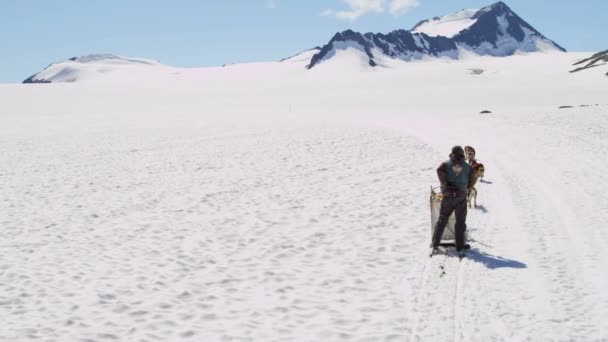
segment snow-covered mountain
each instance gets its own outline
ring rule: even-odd
[[[584,70],[588,70],[592,68],[595,68],[608,65],[608,50],[604,50],[606,51],[599,52],[588,58],[583,59],[573,64],[576,68],[570,72],[578,72]],[[608,72],[606,72],[606,76],[608,76]]]
[[[84,80],[93,76],[106,73],[133,68],[156,66],[161,65],[156,61],[139,58],[130,58],[109,54],[92,54],[80,57],[74,57],[58,63],[51,64],[40,72],[33,75],[22,82],[25,83],[42,83],[65,82],[74,82]]]
[[[466,9],[453,14],[421,21],[410,30],[396,30],[387,34],[377,33],[361,33],[350,30],[337,33],[326,45],[307,50],[294,56],[280,60],[282,64],[298,64],[303,60],[309,70],[323,62],[333,59],[342,64],[345,58],[333,58],[345,54],[368,66],[387,65],[392,60],[410,61],[430,57],[446,57],[452,59],[458,59],[466,55],[509,56],[521,52],[556,51],[566,50],[544,36],[516,14],[504,2],[498,2],[492,5],[479,9]],[[81,57],[74,57],[64,61],[51,64],[41,71],[27,78],[23,83],[73,82],[87,80],[118,71],[123,78],[125,74],[133,75],[137,73],[150,74],[157,70],[163,71],[168,67],[152,60],[137,58],[130,58],[109,54],[94,54]]]
[[[516,14],[504,2],[498,2],[492,5],[479,9],[467,9],[453,14],[422,21],[409,30],[396,30],[387,34],[377,33],[360,33],[349,30],[336,34],[311,60],[307,68],[312,68],[322,62],[331,59],[341,50],[353,49],[365,57],[370,66],[380,65],[385,58],[407,60],[420,59],[426,56],[459,58],[465,50],[478,55],[507,56],[520,52],[559,51],[566,50],[544,36]]]
[[[128,79],[134,80],[138,79],[151,78],[168,73],[176,75],[184,72],[184,69],[164,65],[155,60],[140,58],[134,58],[121,56],[110,54],[93,54],[85,56],[70,58],[62,62],[54,63],[49,65],[41,71],[25,79],[22,83],[54,83],[87,81],[95,79],[103,79],[110,82],[114,81],[106,77],[99,77],[110,74],[124,81]],[[320,51],[321,47],[315,47],[286,58],[276,62],[285,66],[292,65],[307,65],[312,57],[314,55]],[[229,63],[221,67],[230,67],[241,66],[244,64],[238,63]],[[188,68],[195,73],[197,69],[206,69],[204,68]]]

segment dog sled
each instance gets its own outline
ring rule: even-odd
[[[435,226],[439,218],[441,203],[443,196],[439,187],[431,187],[430,199],[431,219],[431,240],[433,235]],[[440,243],[441,246],[456,246],[455,229],[455,215],[453,211],[449,218],[441,238]],[[466,231],[465,232],[465,244],[468,239]]]

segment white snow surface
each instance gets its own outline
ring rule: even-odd
[[[608,340],[608,276],[605,271],[608,260],[608,182],[604,174],[608,144],[608,85],[602,72],[569,73],[572,63],[591,54],[561,53],[494,58],[474,57],[459,61],[438,60],[409,63],[394,61],[390,68],[369,69],[359,63],[325,64],[309,71],[297,63],[256,63],[204,69],[154,68],[138,74],[120,70],[80,83],[0,85],[0,341],[129,341],[603,341]],[[454,144],[473,145],[486,168],[485,181],[477,184],[479,208],[469,210],[467,223],[472,250],[466,260],[442,256],[429,259],[430,228],[429,189],[438,182],[435,170]],[[485,72],[472,76],[472,68]]]
[[[471,18],[480,10],[478,9],[466,9],[455,13],[444,16],[431,19],[419,26],[412,31],[414,33],[424,33],[429,36],[443,36],[449,38],[453,37],[462,31],[468,28],[474,24],[476,20]]]

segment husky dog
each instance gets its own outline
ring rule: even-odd
[[[473,207],[476,208],[476,203],[477,191],[474,186],[468,190],[467,199],[467,203],[469,208]]]
[[[471,166],[475,172],[477,177],[480,181],[483,181],[483,178],[485,174],[485,168],[483,164],[482,163],[478,163],[474,158],[471,162]]]

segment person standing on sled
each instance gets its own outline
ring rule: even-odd
[[[466,227],[467,203],[467,196],[469,189],[475,185],[476,179],[476,175],[472,168],[465,160],[464,149],[460,146],[454,146],[450,155],[448,161],[442,163],[437,169],[437,173],[441,186],[442,197],[440,212],[438,220],[434,228],[434,232],[432,240],[432,247],[435,252],[439,245],[449,217],[454,210],[456,219],[455,230],[456,248],[460,256],[464,255],[465,242],[464,239]]]

